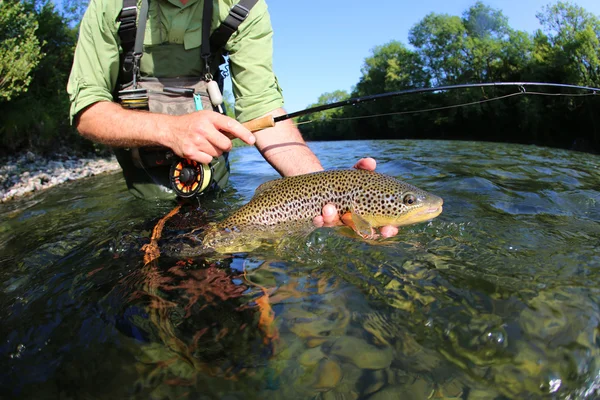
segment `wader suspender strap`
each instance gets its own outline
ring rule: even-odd
[[[123,0],[123,7],[118,18],[121,23],[118,29],[118,33],[121,40],[121,45],[123,52],[121,58],[121,74],[129,78],[123,80],[127,82],[131,80],[128,76],[132,73],[133,61],[133,50],[136,36],[137,0]]]
[[[203,58],[204,62],[204,70],[205,80],[208,81],[212,79],[210,75],[210,59],[211,55],[210,36],[210,31],[212,23],[213,5],[213,0],[204,0],[203,8],[202,25],[201,57]]]
[[[142,0],[139,18],[139,23],[136,28],[137,10],[137,0],[123,0],[123,8],[119,15],[120,25],[118,31],[121,41],[121,45],[123,52],[121,64],[122,83],[134,82],[135,88],[139,72],[139,62],[143,52],[143,43],[149,6],[149,0]]]
[[[134,47],[133,52],[133,86],[135,90],[137,87],[137,80],[139,77],[140,60],[143,54],[143,44],[145,33],[145,29],[147,20],[149,5],[149,0],[142,0],[141,8],[140,10],[139,21],[136,33],[136,38]]]
[[[137,9],[137,0],[123,0],[123,7],[118,18],[121,23],[118,30],[123,52],[121,69],[123,74],[122,84],[137,78],[133,70],[135,55],[141,57],[145,27],[148,9],[148,0],[142,0],[142,6],[140,12],[139,25],[136,29]],[[211,50],[215,52],[223,48],[233,33],[237,30],[239,26],[247,17],[252,7],[256,4],[258,0],[242,0],[237,4],[233,6],[223,23],[210,36],[210,31],[212,15],[212,0],[204,0],[202,32],[203,39],[210,37],[210,41],[202,40],[201,53],[203,59],[207,54],[210,58]]]
[[[256,4],[258,0],[240,0],[240,2],[232,7],[229,14],[223,22],[213,33],[210,37],[210,47],[215,51],[224,48],[231,35],[237,30],[239,26],[247,17],[252,7]]]

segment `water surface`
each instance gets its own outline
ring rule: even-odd
[[[144,203],[129,196],[119,173],[71,183],[0,206],[0,393],[9,398],[137,398],[141,399],[210,398],[330,399],[521,398],[597,398],[600,384],[600,158],[594,155],[539,147],[488,143],[417,141],[312,142],[311,146],[327,168],[348,167],[363,155],[377,158],[379,171],[402,179],[444,198],[444,213],[431,222],[404,228],[397,237],[373,244],[328,228],[249,253],[207,258],[180,259],[163,255],[157,261],[144,265],[142,251],[156,222],[173,208],[173,203]],[[161,244],[195,226],[220,219],[251,198],[256,186],[277,176],[252,147],[234,149],[231,183],[222,195],[203,197],[201,207],[188,208],[167,222]]]

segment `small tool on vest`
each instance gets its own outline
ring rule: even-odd
[[[205,80],[207,83],[207,90],[209,98],[213,107],[217,108],[219,113],[224,114],[222,106],[223,102],[223,97],[219,87],[218,83],[212,79],[212,74],[208,73],[205,76]]]

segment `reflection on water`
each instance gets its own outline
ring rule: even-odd
[[[162,257],[144,266],[142,247],[147,244],[154,224],[171,209],[172,204],[144,204],[128,196],[118,174],[81,181],[0,206],[0,324],[1,392],[13,398],[264,398],[287,399],[494,398],[593,398],[599,395],[600,257],[600,160],[598,156],[536,147],[483,143],[404,141],[311,143],[326,167],[346,167],[361,156],[374,156],[379,162],[378,171],[404,179],[445,199],[444,213],[432,222],[403,229],[397,237],[372,245],[327,228],[247,254],[191,259]],[[253,148],[235,149],[231,186],[222,195],[203,198],[202,206],[185,209],[166,223],[163,240],[222,217],[249,199],[259,184],[276,176]]]

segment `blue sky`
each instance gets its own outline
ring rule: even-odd
[[[476,1],[461,0],[383,0],[379,1],[335,0],[267,0],[274,30],[274,67],[285,96],[286,103],[285,107],[289,112],[298,111],[317,101],[320,94],[340,89],[349,91],[358,81],[364,59],[370,55],[373,48],[393,40],[408,44],[408,30],[430,12],[460,15]],[[502,11],[509,19],[510,27],[532,33],[539,27],[535,14],[544,6],[556,2],[547,0],[486,0],[485,4]],[[600,0],[578,0],[570,2],[581,6],[595,15],[600,15]]]

